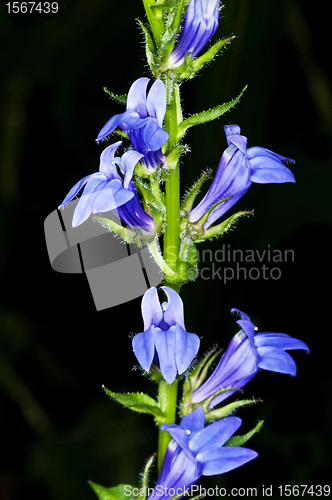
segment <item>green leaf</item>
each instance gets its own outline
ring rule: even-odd
[[[240,99],[247,87],[247,85],[238,96],[233,100],[205,111],[198,113],[194,114],[180,123],[178,127],[178,141],[183,137],[187,130],[189,128],[196,125],[205,123],[213,120],[218,118],[234,106]]]
[[[216,420],[223,418],[228,415],[236,409],[243,406],[253,404],[254,404],[259,401],[257,400],[239,400],[241,401],[236,401],[214,410],[208,411],[206,414],[206,419],[207,421]]]
[[[119,102],[123,104],[126,104],[127,100],[127,94],[119,95],[116,94],[110,91],[105,87],[103,87],[103,89],[110,97]]]
[[[131,493],[133,490],[135,488],[127,484],[119,484],[118,486],[107,488],[91,481],[88,481],[91,487],[97,495],[100,500],[130,500],[134,497]]]
[[[226,443],[225,446],[241,446],[247,442],[252,436],[260,430],[264,422],[262,419],[252,430],[247,433],[243,435],[235,436],[231,437]]]
[[[120,403],[124,406],[134,411],[141,413],[148,413],[154,416],[157,421],[163,421],[164,415],[159,406],[157,401],[148,395],[143,393],[115,393],[109,390],[103,386],[105,393],[113,399]]]
[[[155,3],[154,0],[142,0],[150,27],[156,45],[159,45],[160,38],[164,30],[164,25],[161,12],[158,11],[156,12],[153,11],[152,7]]]
[[[143,32],[145,40],[145,49],[147,61],[151,71],[155,76],[156,73],[155,50],[155,48],[154,43],[149,31],[139,19],[138,18],[138,22]]]

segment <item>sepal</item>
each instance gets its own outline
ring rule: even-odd
[[[147,233],[143,234],[140,230],[134,231],[128,227],[124,227],[116,223],[112,220],[101,216],[93,215],[93,219],[100,223],[106,228],[113,232],[122,238],[125,242],[129,244],[133,243],[137,245],[139,248],[145,245],[154,239],[155,235],[148,235]]]
[[[258,423],[252,430],[247,433],[243,435],[232,436],[225,444],[225,446],[235,446],[237,447],[242,446],[256,433],[260,430],[263,425],[264,421],[262,420],[258,422]]]
[[[194,368],[187,376],[184,382],[183,386],[182,409],[182,414],[186,415],[192,411],[192,397],[193,393],[204,381],[208,375],[208,371],[211,365],[219,354],[221,353],[221,350],[217,350],[217,345],[212,348],[212,349]]]
[[[103,90],[113,99],[120,103],[125,104],[126,104],[127,100],[127,94],[119,95],[115,94],[107,89],[106,87],[103,87]]]
[[[99,500],[131,500],[135,497],[129,493],[136,488],[127,484],[119,484],[118,486],[112,487],[107,488],[91,481],[87,481],[96,494]]]
[[[178,129],[178,133],[177,140],[180,141],[187,131],[190,127],[208,122],[218,118],[221,116],[234,106],[239,101],[247,87],[247,85],[236,98],[230,101],[205,111],[191,115],[190,117],[184,120],[179,124]]]
[[[241,211],[234,214],[221,223],[215,226],[212,226],[205,230],[203,234],[196,237],[192,236],[195,243],[199,243],[211,238],[222,235],[229,230],[236,221],[241,217],[247,215],[253,215],[253,211]]]
[[[104,386],[102,386],[106,394],[113,399],[127,408],[128,408],[139,413],[147,413],[153,415],[158,423],[163,423],[165,418],[164,414],[160,408],[157,401],[148,395],[143,393],[115,393],[111,391]]]
[[[184,198],[183,202],[181,206],[181,210],[182,214],[181,215],[185,216],[189,214],[194,204],[196,198],[199,193],[202,186],[205,181],[212,175],[212,170],[210,169],[206,169],[201,175],[201,176],[187,192]]]
[[[217,409],[209,410],[207,409],[206,414],[206,420],[209,421],[218,420],[225,417],[231,413],[235,410],[243,406],[254,404],[261,400],[241,400],[239,401],[235,401]],[[214,398],[216,396],[221,392],[219,391],[210,397],[207,403],[207,407]],[[206,406],[204,401],[202,404],[204,410]],[[230,389],[228,388],[227,390],[232,390]]]
[[[153,454],[148,461],[145,466],[143,471],[142,476],[141,488],[139,496],[140,500],[145,500],[147,495],[143,492],[148,492],[148,488],[149,472],[155,458],[156,454]]]
[[[212,61],[217,54],[224,46],[232,41],[235,37],[236,36],[233,36],[226,39],[220,40],[213,45],[201,56],[195,59],[193,63],[193,67],[197,73],[200,69],[207,63]]]

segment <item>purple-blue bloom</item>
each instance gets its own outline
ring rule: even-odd
[[[260,369],[287,374],[295,376],[297,370],[296,363],[286,350],[301,349],[310,352],[308,346],[302,341],[282,333],[273,333],[267,332],[255,334],[255,326],[246,314],[236,309],[230,311],[240,314],[240,318],[236,323],[242,328],[233,338],[212,374],[200,387],[193,392],[192,403],[200,403],[217,392],[222,389],[231,388],[240,389],[256,375]],[[217,395],[212,401],[209,406],[210,410],[212,408],[235,392],[235,390],[231,390]]]
[[[83,187],[83,191],[74,212],[72,224],[75,227],[81,224],[92,214],[118,209],[129,203],[131,205],[139,203],[132,179],[134,168],[143,155],[136,151],[132,150],[125,152],[121,158],[114,158],[116,149],[121,145],[121,140],[106,148],[101,154],[100,161],[99,172],[87,175],[73,186],[59,207],[63,206],[73,200]],[[122,175],[118,172],[116,164],[119,164]],[[153,225],[152,217],[149,224]],[[140,221],[139,225],[146,225]],[[149,217],[147,213],[145,217]]]
[[[149,500],[158,498],[162,500],[178,494],[182,495],[202,476],[210,476],[224,473],[241,466],[258,456],[257,452],[247,448],[241,447],[223,446],[237,430],[243,421],[237,417],[226,417],[205,427],[205,414],[203,408],[200,406],[192,412],[182,418],[180,425],[174,424],[170,425],[166,424],[161,424],[161,430],[167,430],[173,438],[167,449],[160,475],[154,488],[154,493],[149,496]]]
[[[158,365],[165,380],[170,384],[175,380],[177,374],[181,374],[187,369],[198,352],[200,341],[196,334],[187,332],[184,324],[183,303],[179,295],[172,289],[166,286],[161,287],[167,296],[168,302],[160,304],[156,287],[150,288],[143,296],[141,308],[144,324],[144,331],[134,336],[132,342],[134,352],[137,359],[144,370],[149,371],[153,361]]]
[[[124,113],[114,115],[104,126],[99,133],[96,141],[100,141],[104,139],[108,136],[118,127],[127,132],[134,149],[144,155],[141,161],[149,169],[154,171],[164,158],[160,148],[167,142],[169,135],[163,128],[163,121],[166,110],[166,89],[164,83],[160,80],[156,80],[152,85],[146,97],[147,86],[150,80],[146,77],[142,77],[135,81],[128,92],[126,110]]]
[[[196,222],[207,212],[209,208],[217,202],[225,198],[231,197],[217,206],[209,215],[204,227],[206,229],[229,210],[246,192],[254,182],[259,184],[276,183],[295,182],[295,179],[291,171],[285,166],[283,162],[289,162],[294,163],[294,160],[277,154],[267,149],[259,147],[252,147],[247,150],[247,138],[240,134],[240,127],[236,125],[226,125],[224,128],[228,145],[221,158],[216,174],[208,191],[201,201],[190,213],[189,218],[191,222]]]
[[[185,56],[188,52],[194,57],[196,57],[212,37],[217,29],[219,21],[219,0],[191,0],[187,10],[183,31],[180,41],[171,54],[168,60],[170,67],[179,67],[184,61]]]

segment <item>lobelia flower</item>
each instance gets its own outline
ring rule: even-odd
[[[160,475],[154,488],[153,494],[149,496],[149,500],[169,498],[177,494],[181,496],[202,476],[210,476],[224,473],[241,466],[258,456],[257,452],[247,448],[227,446],[223,446],[237,430],[243,421],[237,417],[226,417],[205,427],[205,416],[203,408],[200,406],[181,419],[180,425],[174,424],[170,425],[166,424],[161,424],[161,430],[167,430],[173,438],[167,449]]]
[[[296,363],[286,350],[301,349],[310,352],[308,346],[302,341],[282,333],[273,333],[267,332],[255,334],[255,326],[246,314],[236,309],[230,311],[240,314],[240,318],[236,323],[242,328],[233,338],[212,374],[200,387],[193,392],[192,403],[198,403],[203,401],[218,391],[230,387],[240,389],[256,375],[260,369],[287,374],[295,376],[297,370]],[[231,390],[217,395],[212,401],[209,406],[210,409],[237,391]]]
[[[236,125],[226,125],[224,128],[228,145],[221,158],[216,174],[208,191],[201,201],[190,213],[189,218],[191,222],[196,222],[207,212],[210,207],[218,201],[230,196],[230,198],[216,206],[209,215],[204,227],[206,229],[219,218],[223,215],[243,196],[253,183],[265,184],[272,183],[296,182],[291,171],[285,166],[283,162],[289,162],[294,163],[294,160],[277,154],[267,149],[259,147],[252,147],[247,150],[247,137],[240,135],[240,127]]]
[[[91,214],[110,211],[116,209],[124,222],[133,225],[146,227],[148,229],[153,230],[154,225],[153,220],[143,209],[140,204],[136,190],[132,178],[134,168],[137,163],[143,156],[141,153],[132,150],[125,152],[121,158],[114,158],[116,149],[121,145],[121,140],[106,148],[101,154],[99,172],[88,175],[75,184],[69,192],[59,207],[63,206],[72,201],[84,185],[83,191],[74,212],[72,224],[75,227],[83,223]],[[118,164],[122,174],[119,173],[116,164]]]
[[[140,364],[144,370],[149,371],[153,360],[158,365],[165,380],[170,384],[175,380],[177,373],[182,374],[189,366],[198,351],[200,342],[198,336],[185,330],[183,308],[183,303],[179,295],[172,289],[166,286],[161,287],[167,296],[168,302],[160,304],[156,288],[152,287],[144,294],[141,307],[144,324],[144,332],[139,333],[133,337],[132,344],[135,355]]]
[[[194,57],[196,57],[212,37],[217,29],[219,21],[219,0],[191,0],[187,10],[182,36],[179,43],[172,52],[168,60],[170,67],[179,67],[184,61],[185,56],[188,52]]]
[[[163,128],[163,121],[166,110],[166,89],[164,83],[160,80],[156,80],[152,85],[146,97],[146,91],[150,78],[142,77],[135,81],[130,88],[127,98],[126,112],[115,115],[106,123],[99,133],[96,141],[100,141],[104,139],[108,136],[118,127],[127,132],[134,149],[139,152],[145,157],[141,160],[149,170],[154,171],[164,158],[160,148],[167,142],[169,135]]]

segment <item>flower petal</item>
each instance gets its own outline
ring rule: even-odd
[[[143,127],[146,123],[146,119],[142,119],[138,112],[134,110],[130,109],[123,113],[115,115],[103,126],[98,135],[96,141],[100,141],[104,139],[114,131],[118,126],[122,128],[122,130],[126,131]]]
[[[125,189],[128,189],[129,185],[130,180],[131,181],[133,174],[134,169],[139,160],[144,156],[143,154],[138,152],[139,151],[131,150],[124,153],[121,159],[121,167],[123,171],[124,175],[124,180],[123,185]]]
[[[190,430],[190,433],[195,433],[200,430],[204,428],[205,420],[205,413],[202,406],[200,404],[196,409],[191,412],[183,417],[180,423],[180,427],[186,430]]]
[[[284,157],[264,148],[258,147],[253,147],[248,149],[248,159],[249,159],[252,172],[250,179],[252,182],[259,183],[274,183],[295,182],[295,178],[291,171],[282,163],[286,161],[294,163],[294,160]]]
[[[195,456],[188,446],[188,433],[178,425],[174,424],[170,425],[166,424],[162,424],[161,427],[161,431],[167,430],[172,437],[176,442],[183,450],[191,461],[196,462]]]
[[[98,172],[96,173],[90,174],[86,176],[76,183],[70,190],[62,202],[58,207],[59,208],[67,204],[75,198],[75,197],[86,183],[90,180],[97,178],[101,180],[105,180],[105,175]]]
[[[152,151],[156,151],[162,147],[166,142],[168,140],[169,134],[159,126],[155,118],[149,118],[144,129],[143,134],[143,139],[148,149]]]
[[[176,377],[177,373],[177,369],[175,361],[175,349],[176,345],[175,340],[175,326],[171,326],[167,331],[164,331],[159,328],[155,328],[155,347],[158,355],[160,370],[164,378],[169,384],[173,383]]]
[[[139,333],[133,337],[132,342],[132,346],[136,357],[140,364],[144,370],[149,371],[151,365],[153,360],[155,348],[154,344],[155,334],[155,329],[153,325],[148,329],[149,330]]]
[[[179,374],[182,374],[190,365],[197,353],[199,349],[200,341],[199,337],[195,333],[190,333],[185,330],[178,324],[175,325],[176,333],[176,346],[175,357],[177,369]]]
[[[258,456],[258,453],[251,449],[240,447],[225,447],[215,450],[208,450],[198,454],[196,458],[198,462],[203,463],[202,475],[209,476],[225,473],[243,465]]]
[[[309,347],[302,341],[298,339],[292,337],[287,334],[279,333],[273,333],[263,332],[265,333],[256,334],[255,339],[255,343],[256,347],[267,346],[272,346],[277,347],[284,350],[288,350],[299,349],[307,351],[309,354],[310,350]]]
[[[292,357],[286,352],[278,348],[266,346],[267,347],[259,347],[257,351],[260,358],[258,363],[258,367],[266,370],[281,373],[287,374],[295,376],[297,369],[296,364]]]
[[[114,155],[116,150],[122,143],[122,141],[119,141],[109,146],[104,149],[100,156],[100,162],[99,171],[105,174],[108,180],[109,180],[113,177],[112,174],[113,173],[115,174],[115,178],[120,178],[117,172],[115,165],[112,163],[114,159]]]
[[[203,429],[195,434],[190,441],[189,446],[192,451],[196,454],[201,453],[206,450],[210,451],[220,447],[235,433],[242,423],[241,419],[238,417],[226,417],[207,426]]]
[[[166,110],[166,102],[167,98],[166,93],[166,89],[165,85],[162,81],[158,79],[152,85],[147,97],[146,105],[149,116],[155,118],[160,128],[162,128],[165,114]]]
[[[167,325],[172,325],[177,324],[181,326],[185,330],[184,320],[183,303],[181,298],[178,293],[169,287],[165,286],[162,286],[161,289],[163,289],[167,296],[168,300],[167,307],[164,313],[164,320]]]
[[[121,181],[117,179],[113,179],[107,183],[96,197],[93,204],[93,208],[92,213],[107,212],[115,209],[125,204],[134,197],[134,193],[126,189],[124,189]]]
[[[145,331],[149,329],[151,325],[158,326],[163,318],[163,312],[160,303],[156,287],[150,287],[145,293],[142,299],[141,307],[142,315],[144,323],[144,329]]]
[[[147,118],[146,93],[147,86],[150,80],[149,78],[145,77],[141,77],[134,82],[131,86],[128,93],[127,100],[127,110],[134,110],[138,113],[141,118]]]
[[[100,192],[105,186],[107,183],[104,174],[100,173],[98,177],[96,175],[90,178],[83,191],[78,203],[76,207],[73,215],[72,226],[76,227],[81,224],[90,216],[93,211],[93,205],[96,198]]]

